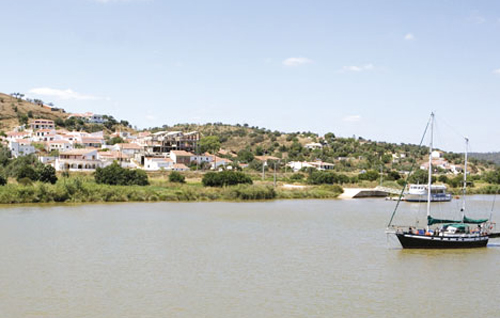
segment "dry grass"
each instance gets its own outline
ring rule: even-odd
[[[9,95],[4,94],[0,93],[0,130],[7,131],[11,130],[19,125],[18,114],[27,114],[30,110],[32,113],[34,118],[41,118],[54,120],[58,118],[68,118],[69,114],[56,111],[53,111],[23,100],[20,100]]]

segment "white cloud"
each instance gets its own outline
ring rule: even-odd
[[[36,95],[51,97],[63,100],[95,100],[102,99],[102,97],[81,94],[74,91],[70,89],[63,90],[44,87],[45,88],[34,88],[28,91],[30,92],[28,93]]]
[[[494,69],[493,73],[496,74],[500,75],[500,68],[495,70]]]
[[[359,122],[361,120],[361,116],[359,115],[349,115],[351,116],[347,116],[342,119],[345,122]]]
[[[355,66],[344,66],[341,70],[341,72],[356,72],[371,71],[375,68],[373,64],[365,64],[367,65]]]
[[[413,34],[411,33],[409,33],[405,35],[404,38],[405,40],[410,41],[414,40],[415,38]]]
[[[292,57],[285,59],[282,63],[283,65],[292,67],[307,64],[313,63],[314,62],[310,59],[301,57]]]

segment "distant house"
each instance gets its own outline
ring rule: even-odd
[[[99,137],[82,137],[81,140],[81,144],[86,147],[91,147],[100,148],[104,143],[104,139]]]
[[[186,165],[182,164],[174,164],[171,168],[172,171],[188,171],[189,169]]]
[[[157,157],[145,157],[144,160],[144,169],[150,171],[157,171],[162,169],[167,170],[171,170],[175,163],[174,162],[171,158]]]
[[[45,129],[55,129],[55,126],[54,121],[46,119],[34,119],[29,122],[29,125],[32,130]]]
[[[17,140],[13,140],[9,141],[9,148],[13,156],[16,158],[20,156],[23,156],[35,153],[35,147],[32,145],[30,140],[23,139],[19,139]]]
[[[130,155],[132,156],[139,152],[143,149],[140,145],[133,143],[119,143],[109,147],[113,150],[122,152],[124,154]]]
[[[54,150],[63,151],[69,150],[73,149],[73,148],[72,144],[68,141],[64,140],[52,140],[54,141],[50,141],[46,142],[46,150],[49,152]]]
[[[323,147],[323,145],[319,143],[309,143],[304,146],[305,148],[313,150],[318,149],[322,149]]]
[[[56,130],[54,129],[40,129],[34,132],[34,139],[37,141],[44,141],[55,140],[56,138]]]
[[[54,164],[57,171],[94,171],[98,167],[102,167],[102,162],[98,158],[98,154],[97,149],[90,148],[92,149],[75,149],[61,152],[58,159],[57,158]]]
[[[233,163],[232,161],[228,159],[222,158],[215,156],[213,156],[213,160],[210,163],[211,169],[216,169],[220,167],[225,167],[232,164]]]
[[[191,161],[191,158],[195,155],[191,153],[183,150],[173,150],[171,151],[170,152],[170,157],[176,164],[180,164],[189,165]]]
[[[333,163],[329,163],[321,161],[315,161],[313,162],[309,162],[310,164],[318,170],[322,171],[329,170],[333,170],[335,165]]]
[[[88,122],[91,123],[98,124],[102,124],[108,121],[104,118],[104,115],[96,114],[92,114],[92,115],[88,117]]]
[[[287,163],[287,166],[291,168],[294,172],[300,171],[303,168],[314,168],[314,166],[308,162],[290,161],[292,162]]]
[[[329,163],[318,160],[319,161],[307,162],[292,161],[287,164],[287,166],[292,168],[294,172],[300,171],[301,169],[306,168],[314,168],[321,171],[330,170],[334,169],[334,165],[333,163]]]

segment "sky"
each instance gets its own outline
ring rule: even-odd
[[[463,151],[462,136],[470,138],[470,150],[478,152],[500,151],[500,1],[422,0],[344,1],[262,0],[244,1],[90,0],[2,0],[0,67],[0,93],[18,92],[53,103],[69,112],[92,112],[126,120],[140,128],[189,123],[223,122],[229,124],[247,124],[285,132],[310,131],[389,142],[418,144],[431,112],[436,112],[436,134],[440,132],[436,147],[451,151]]]

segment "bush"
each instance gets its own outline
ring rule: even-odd
[[[252,179],[247,175],[241,172],[229,171],[224,171],[222,172],[209,172],[205,174],[202,180],[203,187],[204,186],[217,187],[221,187],[230,185],[245,184],[253,184]]]
[[[16,180],[19,182],[22,179],[26,178],[31,180],[32,181],[37,181],[39,178],[38,172],[31,166],[27,165],[23,165],[18,171],[16,176]]]
[[[46,165],[40,170],[39,175],[39,180],[43,182],[48,183],[54,184],[56,183],[58,179],[56,175],[56,171],[55,168],[49,165]]]
[[[364,173],[359,174],[358,176],[359,180],[363,180],[374,181],[378,179],[379,178],[379,174],[377,171],[371,170]]]
[[[300,181],[304,179],[304,175],[300,173],[293,173],[295,174],[291,175],[289,179],[293,181]]]
[[[3,186],[7,184],[7,180],[4,176],[0,174],[0,186]]]
[[[350,181],[349,177],[348,177],[344,175],[339,175],[333,172],[317,171],[313,171],[309,176],[307,181],[311,184],[317,184],[315,185],[324,184],[340,184],[349,183]]]
[[[96,183],[100,184],[117,185],[137,185],[144,186],[149,184],[148,178],[146,173],[142,170],[130,170],[120,167],[115,161],[114,163],[104,168],[97,168],[94,175]]]
[[[181,183],[185,183],[185,177],[180,173],[176,171],[172,171],[169,176],[169,180],[170,182]]]

